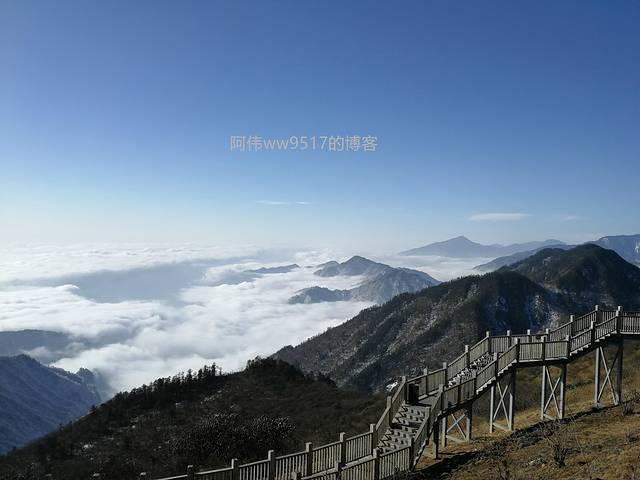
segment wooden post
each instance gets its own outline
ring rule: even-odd
[[[267,458],[268,462],[268,480],[274,480],[276,472],[276,459],[275,455],[274,450],[270,450],[269,449]]]
[[[401,383],[403,391],[400,394],[405,402],[408,398],[408,386],[407,381],[406,383],[407,378],[404,374],[402,377],[401,375]]]
[[[547,366],[543,364],[542,369],[541,394],[540,417],[543,421],[545,417],[545,408],[547,396],[546,394],[547,380]]]
[[[531,343],[532,340],[531,336],[531,329],[527,329],[526,331],[527,339],[527,343]]]
[[[546,337],[542,336],[541,339],[541,360],[544,362],[546,354]]]
[[[600,388],[600,361],[601,351],[600,347],[595,347],[595,368],[594,391],[594,406],[597,407],[599,406]],[[593,327],[593,321],[592,323],[592,329]]]
[[[195,467],[192,465],[188,465],[187,468],[187,480],[194,480],[195,478]]]
[[[492,353],[492,347],[490,337],[490,331],[488,330],[487,329],[485,337],[487,340],[487,353]]]
[[[572,336],[575,332],[575,321],[574,323],[575,318],[573,314],[571,315],[570,316],[570,330]]]
[[[438,459],[439,457],[439,424],[440,422],[436,420],[434,423],[432,431],[432,454],[433,458]]]
[[[416,458],[415,449],[415,440],[413,436],[411,436],[409,440],[410,446],[409,444],[410,460],[410,470],[413,470],[415,465],[415,456]]]
[[[239,470],[238,459],[234,458],[231,461],[232,476],[232,480],[239,480]]]
[[[407,385],[407,395],[406,402],[409,404],[414,405],[418,403],[420,395],[419,390],[419,385],[414,383],[410,383],[408,384]]]
[[[496,381],[491,385],[490,390],[490,397],[489,428],[489,432],[491,435],[494,431],[494,427],[495,405],[495,393],[496,389],[495,384],[499,381],[496,376]]]
[[[312,442],[307,442],[305,445],[305,451],[306,455],[305,458],[306,462],[305,467],[305,476],[309,476],[313,474],[313,446]]]
[[[441,419],[440,421],[441,425],[440,429],[441,435],[441,444],[442,448],[446,448],[448,443],[447,439],[448,421],[448,415],[444,415]]]
[[[448,384],[449,379],[448,376],[448,363],[443,361],[442,366],[444,370],[445,384]]]
[[[478,387],[477,382],[477,378],[478,370],[476,369],[474,369],[472,373],[473,383],[473,397],[475,397],[477,393]]]
[[[514,431],[514,414],[515,400],[516,378],[516,373],[517,369],[514,368],[511,372],[510,375],[509,399],[509,403],[508,410],[509,418],[508,422],[510,431]]]
[[[519,361],[520,355],[520,340],[521,339],[517,338],[515,340],[515,353],[516,353],[515,357],[515,361],[516,365]],[[516,366],[513,367],[516,368]]]
[[[313,443],[307,442],[304,447],[305,458],[304,475],[306,477],[313,475]]]
[[[380,477],[380,462],[379,453],[377,448],[376,447],[373,451],[373,455],[372,455],[374,462],[373,476],[373,480],[378,480]]]
[[[345,465],[346,461],[346,451],[345,432],[341,432],[339,435],[340,449],[340,463]]]
[[[376,449],[378,441],[377,441],[375,428],[375,424],[370,424],[370,429],[369,427],[371,439],[371,446],[370,448],[372,452]]]
[[[391,427],[393,423],[393,419],[392,406],[392,396],[388,394],[387,399],[387,409],[388,423],[389,427]]]
[[[470,360],[469,345],[465,345],[464,347],[465,359],[465,367],[468,368],[470,364]]]
[[[621,336],[619,340],[618,353],[617,378],[616,390],[616,394],[615,405],[619,405],[622,400],[623,371],[623,358],[624,340]]]
[[[465,431],[465,435],[468,442],[470,442],[472,438],[472,431],[473,409],[473,403],[471,402],[465,410],[466,422]]]
[[[429,390],[428,377],[429,370],[428,368],[424,368],[423,370],[425,390],[425,394],[427,395],[429,394]]]
[[[622,333],[623,329],[623,324],[622,307],[618,305],[616,312],[616,332],[619,336]]]
[[[560,407],[559,416],[560,419],[564,419],[565,415],[566,396],[565,392],[566,388],[567,368],[567,363],[563,363],[560,368],[561,368],[560,377],[560,385],[559,383],[560,388],[559,397],[560,395],[559,404],[560,402],[559,409]]]

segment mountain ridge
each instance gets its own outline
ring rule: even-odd
[[[486,273],[494,271],[505,266],[512,265],[529,257],[546,248],[556,248],[567,249],[574,248],[576,245],[557,244],[559,245],[552,245],[536,248],[536,249],[519,252],[509,255],[498,257],[488,262],[474,267],[473,269],[479,272]]]
[[[594,241],[588,243],[595,244],[603,248],[613,250],[630,263],[640,267],[640,234],[632,234],[630,235],[622,235],[606,236]]]
[[[623,305],[627,308],[640,308],[640,271],[613,252],[597,246],[579,246],[571,250],[545,249],[514,268],[505,268],[484,275],[470,276],[446,282],[419,292],[399,295],[383,305],[366,309],[348,321],[294,347],[289,345],[273,355],[308,371],[318,371],[331,377],[339,384],[367,391],[379,390],[401,375],[417,374],[424,367],[435,368],[444,360],[450,360],[453,352],[458,352],[460,344],[472,344],[482,338],[487,330],[498,334],[508,330],[522,332],[529,328],[535,331],[559,325],[571,313],[591,310],[595,303],[612,307]],[[630,282],[627,287],[617,291],[623,282]],[[607,286],[616,277],[615,288]],[[552,275],[556,270],[562,273]]]
[[[520,252],[556,244],[563,244],[565,243],[554,239],[549,239],[542,241],[534,241],[523,243],[516,243],[508,245],[493,244],[489,245],[481,244],[470,240],[464,236],[459,236],[450,239],[403,251],[398,255],[409,256],[415,256],[430,255],[454,258],[486,258],[504,256]]]
[[[248,363],[243,371],[221,375],[215,364],[165,378],[117,395],[72,424],[64,426],[23,448],[0,457],[0,479],[42,479],[45,473],[51,473],[55,479],[84,480],[99,472],[100,477],[122,480],[139,478],[143,470],[152,478],[182,474],[187,464],[214,468],[228,465],[233,457],[245,462],[259,459],[270,448],[279,452],[303,450],[307,441],[322,444],[334,441],[342,430],[350,435],[365,432],[378,417],[384,402],[384,398],[341,389],[326,377],[306,374],[292,366],[280,361],[256,358]]]
[[[353,300],[360,301],[368,301],[380,304],[401,293],[418,291],[438,284],[440,282],[424,272],[411,269],[394,267],[373,261],[360,256],[354,256],[342,263],[330,262],[320,265],[315,274],[321,277],[348,276],[366,276],[365,280],[359,285],[350,289],[339,290],[318,286],[309,287],[299,291],[288,300],[290,304],[304,303],[304,304],[324,302]]]
[[[94,382],[93,374],[85,369],[81,369],[78,373],[74,374],[58,368],[43,365],[27,355],[20,355],[12,357],[0,357],[0,422],[0,452],[5,452],[14,447],[21,446],[87,413],[92,405],[98,405],[101,400]]]
[[[615,251],[621,257],[628,262],[640,267],[640,234],[634,235],[622,235],[606,236],[594,241],[587,242],[583,245],[590,244],[594,244],[606,249]],[[489,262],[474,267],[474,269],[482,273],[496,270],[504,266],[511,265],[536,253],[545,248],[561,248],[568,249],[573,248],[577,245],[557,244],[559,245],[549,245],[530,250],[496,258]]]

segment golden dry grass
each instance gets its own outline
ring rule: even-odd
[[[441,459],[437,461],[424,456],[419,465],[421,475],[427,478],[446,478],[454,480],[490,479],[507,480],[578,479],[640,480],[640,405],[636,405],[633,412],[625,415],[622,407],[593,410],[594,353],[590,353],[569,365],[566,410],[567,419],[555,430],[541,434],[541,428],[550,430],[548,421],[543,427],[540,418],[540,368],[519,370],[518,374],[515,424],[519,431],[513,435],[503,432],[488,434],[487,398],[480,399],[474,406],[473,441],[467,444],[455,444],[441,450]],[[625,342],[623,396],[628,397],[631,392],[640,388],[640,342]],[[553,461],[552,447],[554,443],[567,448],[566,465],[559,468]],[[604,402],[611,406],[611,397],[606,394]]]

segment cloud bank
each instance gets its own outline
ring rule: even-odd
[[[71,372],[83,367],[97,371],[110,385],[110,393],[128,389],[189,368],[196,369],[207,363],[215,362],[227,371],[242,368],[248,359],[272,353],[287,344],[295,344],[351,317],[370,304],[363,302],[340,302],[309,305],[289,305],[286,300],[298,290],[319,283],[312,266],[332,258],[328,252],[300,252],[287,256],[287,260],[308,266],[287,273],[258,275],[246,271],[260,267],[279,265],[272,261],[273,252],[218,252],[219,258],[212,258],[216,251],[189,247],[161,248],[51,248],[48,252],[43,246],[32,256],[29,249],[4,254],[10,266],[3,274],[4,285],[0,285],[0,331],[36,329],[64,332],[74,341],[54,364]],[[359,278],[323,279],[323,284],[331,288],[350,288],[359,282]],[[167,282],[166,276],[176,277],[176,271],[182,272],[177,281]],[[120,288],[142,282],[145,288]],[[98,299],[91,294],[97,287],[102,292]],[[197,272],[197,277],[183,273],[191,269]],[[49,352],[33,352],[46,359]]]
[[[288,344],[296,344],[352,317],[371,303],[355,301],[289,305],[287,300],[298,290],[316,285],[337,289],[350,289],[364,280],[358,277],[321,278],[313,274],[318,264],[331,260],[346,260],[349,255],[328,251],[265,250],[253,247],[230,249],[197,246],[81,245],[63,247],[38,245],[9,247],[1,249],[0,261],[4,268],[0,273],[0,331],[35,329],[64,333],[70,340],[66,347],[55,351],[39,348],[28,352],[40,360],[74,372],[82,367],[96,371],[108,385],[107,394],[130,389],[158,378],[215,362],[225,371],[236,371],[257,355],[267,356]],[[394,265],[420,269],[443,280],[467,273],[474,263],[438,258],[411,258],[394,256],[375,259]],[[251,271],[261,267],[285,265],[294,263],[302,267],[285,273],[261,274]]]

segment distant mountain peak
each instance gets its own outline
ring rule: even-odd
[[[606,236],[590,243],[600,246],[604,248],[613,250],[619,255],[627,261],[639,267],[640,267],[640,234],[633,234],[627,235]]]
[[[373,261],[362,256],[356,255],[354,255],[346,261],[345,260],[344,264],[375,264],[379,265],[379,263]]]
[[[458,236],[447,240],[433,243],[420,247],[400,252],[400,255],[429,255],[456,258],[494,258],[534,249],[554,244],[562,244],[563,242],[552,240],[536,241],[518,244],[504,245],[496,244],[484,245],[473,241],[464,236]]]
[[[376,262],[361,256],[355,255],[350,258],[346,261],[341,263],[335,262],[328,262],[318,266],[320,268],[314,273],[319,276],[328,277],[341,275],[348,276],[364,275],[369,276],[377,275],[391,268],[390,266]]]
[[[469,238],[463,235],[461,235],[454,237],[447,241],[462,241],[470,243],[477,243],[472,241]]]
[[[364,310],[352,319],[298,345],[279,352],[279,357],[308,371],[319,371],[330,376],[339,384],[366,390],[381,389],[399,376],[417,374],[425,367],[437,367],[436,359],[453,358],[450,345],[471,344],[482,338],[487,330],[494,332],[537,330],[566,322],[569,314],[590,311],[596,303],[608,309],[620,305],[629,310],[640,309],[640,270],[624,260],[613,251],[594,245],[583,245],[572,249],[544,248],[532,256],[518,263],[484,275],[462,277],[422,291],[397,296],[380,306]]]
[[[315,286],[302,289],[289,299],[290,304],[356,300],[383,303],[395,296],[402,293],[419,291],[425,288],[439,284],[440,282],[424,272],[405,268],[395,268],[388,265],[376,262],[356,254],[344,262],[326,262],[314,273],[320,277],[349,276],[362,276],[366,278],[361,284],[351,289],[335,290],[320,286]]]

